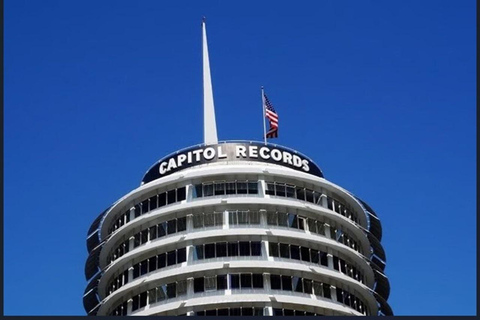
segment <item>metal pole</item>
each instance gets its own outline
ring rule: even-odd
[[[263,118],[264,132],[264,141],[265,145],[267,144],[266,129],[266,114],[265,105],[264,90],[263,86],[261,87],[262,103]]]

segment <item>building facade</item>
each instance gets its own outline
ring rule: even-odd
[[[272,144],[242,141],[195,146],[178,151],[158,161],[147,171],[140,186],[124,196],[100,214],[88,231],[87,246],[89,255],[84,269],[88,283],[82,300],[88,315],[357,315],[393,315],[387,301],[390,289],[389,282],[384,272],[386,257],[381,244],[382,228],[377,215],[366,203],[343,188],[325,179],[321,170],[311,159],[294,150]]]

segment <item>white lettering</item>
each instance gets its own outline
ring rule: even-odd
[[[259,153],[260,153],[260,157],[264,159],[269,159],[270,157],[270,155],[265,152],[270,151],[269,148],[265,147],[261,147],[263,148],[260,148]]]
[[[306,171],[308,172],[310,168],[309,169],[309,164],[308,160],[302,160],[303,166],[302,168]]]
[[[227,154],[223,153],[223,150],[221,146],[218,146],[218,150],[217,154],[218,153],[217,157],[220,159],[227,158]]]
[[[165,167],[167,166],[167,162],[162,162],[159,168],[159,171],[161,175],[165,174],[166,173],[166,169]]]
[[[200,154],[204,151],[201,149],[197,150],[194,150],[192,153],[196,156],[195,160],[198,161],[200,161]]]
[[[283,162],[292,165],[292,155],[288,152],[284,151],[283,154]]]
[[[249,146],[249,155],[250,157],[254,157],[257,158],[258,156],[258,147],[256,146]]]
[[[277,149],[273,149],[271,152],[271,156],[273,160],[278,161],[280,161],[282,159],[282,155],[281,151]]]
[[[210,160],[214,158],[215,156],[215,150],[211,147],[209,147],[205,149],[203,155],[206,160]]]
[[[181,164],[186,160],[187,156],[184,154],[179,154],[177,158],[177,163],[179,167],[183,165]]]
[[[166,171],[170,171],[172,169],[177,168],[177,166],[174,158],[171,158],[168,163],[168,166]]]
[[[293,155],[293,162],[294,166],[299,167],[303,166],[302,165],[302,161],[300,157],[296,155]]]
[[[244,159],[245,158],[247,157],[246,152],[246,147],[244,146],[236,146],[236,158],[239,158],[241,155]]]
[[[188,152],[187,157],[188,160],[187,161],[188,164],[191,164],[192,162],[192,152]]]

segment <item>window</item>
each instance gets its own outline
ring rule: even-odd
[[[300,247],[301,255],[301,260],[304,261],[310,262],[311,261],[310,258],[310,252],[309,248],[305,247]]]
[[[194,291],[195,293],[200,292],[204,292],[204,278],[202,277],[198,278],[194,278]]]
[[[240,276],[237,274],[230,274],[230,285],[231,289],[236,289],[240,288]]]
[[[158,269],[163,268],[166,266],[166,254],[164,253],[157,255],[158,261],[157,259],[158,263]]]
[[[323,296],[326,298],[331,299],[331,296],[330,285],[326,284],[323,284]]]
[[[303,279],[303,281],[304,293],[311,294],[312,294],[313,290],[312,292],[312,280]]]
[[[295,198],[295,186],[290,185],[286,185],[286,197],[293,198]]]
[[[165,192],[158,194],[158,206],[161,207],[165,206],[167,202],[166,199],[167,201],[167,193]]]
[[[186,280],[180,280],[182,281],[178,281],[176,287],[177,290],[176,295],[178,296],[185,295],[187,292],[187,285]]]
[[[177,202],[182,201],[186,199],[186,188],[184,187],[182,187],[177,189]]]
[[[279,257],[279,248],[278,243],[269,242],[269,256],[278,257]]]
[[[214,258],[215,256],[215,244],[213,243],[209,243],[211,244],[205,244],[205,259]]]
[[[154,195],[156,196],[152,196],[149,200],[150,204],[150,210],[153,210],[157,208],[158,206],[158,195]]]
[[[148,264],[147,260],[143,260],[140,264],[140,275],[144,275],[144,274],[148,273]]]
[[[278,214],[275,212],[267,212],[267,224],[270,225],[277,225],[278,223]]]
[[[167,254],[167,264],[168,266],[176,264],[176,252],[174,249],[173,251],[169,251]]]
[[[243,182],[237,181],[237,194],[246,194],[248,193],[247,182],[241,181]]]
[[[157,238],[157,227],[156,225],[154,226],[149,228],[150,236],[150,240],[153,240]]]
[[[204,280],[205,287],[205,291],[213,291],[217,290],[216,276],[212,276],[208,277],[205,277]]]
[[[226,290],[227,288],[227,280],[226,275],[218,275],[217,278],[217,290]]]
[[[176,189],[172,189],[174,190],[169,190],[167,193],[167,203],[170,204],[176,202]]]
[[[276,195],[277,196],[285,197],[286,191],[286,189],[285,184],[281,184],[275,183],[275,187]]]
[[[273,290],[281,290],[281,279],[280,275],[275,275],[271,274],[270,276],[271,288]]]
[[[155,256],[148,259],[148,264],[149,272],[153,272],[154,271],[157,269],[157,257]]]
[[[251,245],[251,255],[254,256],[261,256],[261,242],[253,242],[252,240]]]
[[[142,210],[142,214],[144,214],[148,212],[149,210],[148,204],[149,200],[147,199],[145,200],[141,203]]]
[[[314,263],[318,264],[320,262],[319,257],[319,251],[317,250],[311,249],[310,252],[311,258],[311,262]],[[302,256],[303,258],[303,255]]]
[[[205,183],[203,186],[203,195],[204,197],[213,196],[214,192],[213,187],[213,183]]]
[[[291,256],[291,260],[292,259],[300,260],[300,250],[299,246],[294,245],[290,245]]]
[[[291,228],[298,228],[297,216],[294,214],[288,213],[288,226]]]
[[[219,257],[226,257],[227,255],[227,243],[225,242],[218,242],[220,243],[216,243],[216,256]]]
[[[167,295],[167,299],[175,298],[176,296],[176,282],[167,284],[166,289]]]
[[[313,192],[312,190],[307,189],[305,190],[306,192],[306,201],[309,202],[314,203]]]
[[[245,242],[241,241],[240,243],[239,241],[240,255],[241,256],[250,256],[250,244],[249,242]]]
[[[138,309],[139,307],[139,295],[137,295],[132,297],[132,311],[134,311]]]
[[[166,235],[167,229],[167,223],[165,222],[163,222],[159,224],[158,225],[157,235],[160,239],[160,237],[164,237]]]
[[[214,186],[214,194],[217,195],[224,195],[225,193],[225,183],[223,182],[216,182]]]
[[[241,280],[241,288],[251,288],[252,286],[252,275],[250,274],[241,274],[240,278]]]
[[[292,291],[292,281],[291,276],[281,276],[282,288],[282,290],[287,291]]]
[[[266,194],[269,195],[275,195],[275,187],[274,183],[270,182],[266,182]]]
[[[200,184],[196,184],[194,188],[194,192],[193,197],[195,198],[199,198],[203,196],[202,189],[202,185]]]
[[[186,217],[182,217],[182,218],[177,219],[177,230],[178,232],[185,231],[186,229]]]
[[[172,219],[167,222],[167,232],[168,234],[172,234],[176,233],[176,227],[177,223],[176,219]]]
[[[323,252],[320,252],[320,264],[324,266],[328,266],[328,262],[327,253]]]
[[[194,258],[195,260],[199,260],[204,259],[204,254],[203,245],[197,245],[196,247],[195,245]]]
[[[202,228],[204,225],[204,218],[203,213],[199,213],[201,214],[197,214],[193,215],[193,224],[194,228]]]
[[[258,194],[258,182],[248,182],[248,194]]]
[[[296,292],[302,292],[303,294],[303,285],[302,278],[301,278],[294,276],[293,278],[292,276],[293,290]]]
[[[253,274],[252,277],[252,282],[253,288],[263,288],[263,275],[261,274]]]
[[[186,261],[186,248],[182,248],[177,250],[177,263],[181,263]]]
[[[278,213],[278,225],[280,226],[287,227],[288,225],[288,217],[286,213]]]
[[[289,246],[290,245],[281,243],[280,246],[280,257],[285,258],[290,258],[290,253]]]

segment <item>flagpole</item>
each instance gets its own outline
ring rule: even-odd
[[[263,118],[264,134],[264,141],[265,145],[267,144],[266,129],[266,122],[265,117],[266,119],[265,103],[264,92],[264,88],[263,86],[261,87],[262,103]]]

